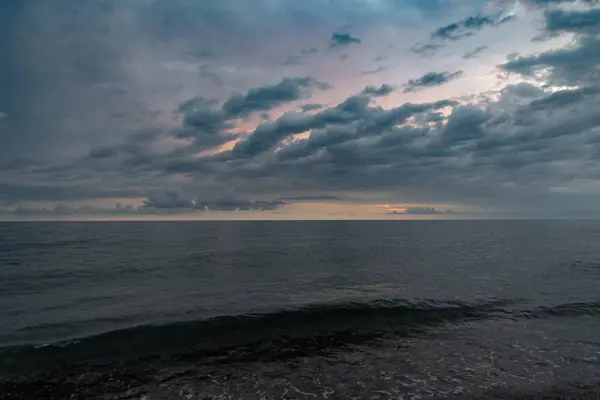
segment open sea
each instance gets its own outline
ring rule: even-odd
[[[600,399],[600,221],[535,221],[151,222],[96,222],[0,223],[0,399],[421,399],[522,399],[581,398]]]

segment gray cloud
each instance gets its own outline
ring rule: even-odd
[[[444,45],[439,43],[426,43],[428,44],[417,45],[413,46],[410,50],[413,52],[417,54],[424,55],[430,55],[434,54],[437,50],[444,47]]]
[[[532,77],[539,77],[548,80],[557,85],[584,85],[595,84],[600,78],[600,73],[597,67],[600,62],[600,40],[597,36],[600,31],[600,14],[596,8],[584,11],[571,11],[553,10],[545,13],[545,32],[550,34],[571,33],[577,34],[573,45],[565,48],[556,49],[533,55],[513,57],[499,67],[506,71]]]
[[[499,210],[528,210],[535,203],[537,211],[552,214],[557,208],[577,200],[582,208],[595,209],[600,193],[586,184],[594,181],[600,172],[597,161],[600,156],[600,117],[596,111],[600,103],[600,94],[593,88],[553,93],[530,84],[509,85],[500,92],[498,100],[462,105],[449,101],[404,105],[388,109],[372,106],[370,96],[352,96],[334,107],[325,108],[314,114],[290,113],[260,126],[230,151],[202,158],[175,154],[146,159],[133,170],[136,177],[143,171],[159,172],[172,171],[173,161],[178,163],[177,173],[186,173],[215,199],[223,198],[216,188],[226,186],[251,196],[282,198],[278,193],[334,193],[339,196],[362,192],[393,193],[397,202],[444,202],[462,204],[486,205]],[[160,209],[190,208],[191,199],[196,199],[194,207],[203,207],[216,201],[200,201],[198,196],[164,195],[149,197],[150,204]],[[223,203],[218,209],[268,208],[268,206],[241,202]],[[285,142],[292,134],[310,131],[308,139]],[[448,117],[436,111],[443,109],[453,109]],[[115,165],[115,171],[124,171],[123,165]],[[285,201],[302,201],[291,197]],[[66,198],[72,193],[63,192]],[[9,188],[4,193],[15,191]]]
[[[132,132],[162,123],[175,103],[193,93],[208,93],[222,99],[232,90],[256,86],[270,79],[280,80],[283,71],[272,72],[272,66],[291,48],[306,46],[299,56],[309,56],[320,37],[328,37],[342,19],[363,28],[404,25],[417,15],[427,19],[440,13],[438,4],[413,0],[397,5],[394,1],[384,0],[386,7],[381,9],[364,0],[320,4],[258,0],[249,3],[239,0],[225,0],[219,3],[176,0],[83,2],[74,0],[25,0],[0,2],[0,110],[10,116],[1,123],[9,134],[0,135],[0,158],[11,158],[16,155],[27,154],[53,162],[86,154],[91,146],[110,145]],[[120,94],[90,88],[106,83],[125,90]],[[119,118],[105,118],[109,114]]]
[[[182,138],[193,138],[197,147],[214,147],[235,139],[236,135],[224,133],[236,125],[231,121],[246,116],[254,112],[267,111],[286,103],[309,98],[314,90],[325,90],[331,88],[329,84],[323,83],[309,77],[296,77],[294,78],[284,78],[278,83],[251,89],[245,93],[237,93],[232,95],[219,107],[216,100],[199,97],[190,99],[181,104],[178,111],[183,115],[183,127],[177,131],[177,135]]]
[[[550,110],[560,108],[583,101],[587,98],[595,96],[600,93],[600,88],[596,87],[586,87],[582,88],[569,90],[561,90],[544,97],[531,101],[527,107],[527,111],[532,110]]]
[[[92,185],[66,184],[51,184],[46,182],[35,184],[9,183],[0,183],[0,201],[11,204],[21,201],[57,201],[88,200],[102,198],[130,198],[143,197],[143,190],[139,190],[128,188],[112,188],[108,187],[97,188]]]
[[[415,79],[410,79],[404,86],[405,88],[404,93],[414,92],[425,88],[439,86],[447,83],[451,81],[459,78],[463,75],[463,71],[456,71],[454,72],[430,72],[425,74],[419,78]]]
[[[394,1],[383,0],[385,7],[368,7],[368,1],[324,2],[322,7],[259,0],[250,4],[236,0],[215,3],[178,1],[120,2],[101,10],[72,0],[62,10],[52,2],[32,0],[10,12],[18,16],[7,25],[0,16],[0,44],[0,86],[0,110],[7,114],[0,126],[0,167],[0,200],[4,207],[26,201],[63,201],[121,197],[141,199],[151,192],[145,212],[177,212],[181,209],[269,209],[269,204],[245,199],[279,199],[285,194],[333,193],[343,199],[364,194],[373,201],[442,202],[509,209],[546,209],[550,213],[562,208],[598,209],[600,197],[598,185],[600,151],[599,80],[600,50],[596,10],[569,11],[551,8],[542,14],[546,36],[573,34],[573,42],[562,48],[508,58],[499,70],[538,80],[536,84],[508,85],[497,92],[480,94],[460,103],[444,100],[382,108],[372,98],[387,91],[385,85],[372,87],[333,106],[302,105],[315,91],[327,88],[312,77],[283,78],[280,63],[283,55],[328,37],[333,27],[350,21],[361,37],[403,24],[408,13]],[[428,45],[434,48],[508,21],[501,16],[477,15],[437,29]],[[429,27],[428,12],[446,18],[441,2],[406,1],[418,5],[411,17]],[[415,89],[442,84],[457,76],[441,72],[411,80]],[[352,63],[373,59],[382,49],[362,46],[366,57],[353,56]],[[212,149],[233,139],[240,140],[232,149],[214,155]],[[253,128],[245,127],[262,113],[271,112],[272,118]],[[162,192],[168,187],[180,187],[185,195],[170,198]],[[290,43],[292,35],[288,32],[302,32],[305,42]],[[277,117],[280,105],[301,110]],[[314,62],[308,75],[316,77],[324,66]],[[211,53],[208,61],[188,54],[205,50]],[[61,206],[56,213],[72,212]],[[243,193],[241,201],[230,193]],[[181,103],[174,116],[169,113]]]
[[[336,201],[342,199],[338,196],[330,195],[315,195],[313,196],[291,196],[281,197],[279,200],[287,202],[294,202],[327,201]]]
[[[466,53],[462,56],[463,59],[468,60],[475,58],[480,54],[486,50],[487,50],[487,46],[480,46]]]
[[[288,55],[282,64],[282,65],[286,66],[293,65],[299,65],[303,63],[309,56],[314,55],[318,53],[318,49],[315,47],[310,48],[305,48],[301,50],[300,54],[296,55]]]
[[[446,42],[460,40],[472,36],[477,32],[487,27],[495,27],[504,24],[513,20],[515,16],[502,13],[490,14],[487,15],[479,13],[460,20],[440,27],[433,31],[430,36],[430,43],[421,44],[414,47],[410,50],[418,54],[428,54],[444,46]]]
[[[217,73],[213,70],[212,66],[205,64],[206,65],[202,65],[199,69],[199,73],[201,77],[209,81],[218,86],[222,86],[224,85],[224,81],[222,77]]]
[[[362,75],[374,75],[387,70],[387,67],[380,65],[375,69],[373,70],[366,70],[361,72]]]
[[[382,84],[380,87],[370,86],[365,87],[361,93],[361,94],[366,95],[368,95],[376,97],[385,96],[391,93],[395,90],[394,87],[388,84]]]
[[[10,209],[0,209],[0,218],[12,219],[26,218],[41,219],[80,218],[109,217],[116,218],[120,217],[167,216],[182,214],[207,213],[208,212],[273,211],[288,203],[280,200],[270,201],[254,201],[234,199],[200,200],[190,200],[176,197],[175,192],[168,192],[168,194],[150,197],[145,200],[143,205],[138,206],[117,204],[114,208],[101,208],[88,205],[76,207],[61,203],[57,204],[52,207],[26,207],[20,206]]]
[[[497,26],[510,21],[514,17],[501,14],[491,15],[475,14],[464,19],[439,28],[431,34],[431,38],[435,40],[457,40],[474,34],[474,32],[482,29],[488,26]]]
[[[592,10],[580,11],[554,10],[546,12],[546,31],[553,33],[558,33],[567,32],[592,34],[600,32],[600,9],[590,9]]]
[[[367,134],[374,135],[389,127],[402,123],[412,116],[433,109],[442,108],[453,104],[453,102],[447,101],[423,104],[406,104],[400,107],[386,111],[368,106],[371,100],[369,96],[360,95],[350,97],[343,102],[332,108],[328,108],[313,115],[299,114],[291,112],[285,114],[275,121],[259,125],[251,135],[236,144],[231,153],[234,158],[254,157],[273,148],[282,140],[292,135],[337,125],[346,126],[358,121],[362,122],[359,131],[353,135]],[[345,128],[346,134],[352,131]],[[334,135],[335,141],[338,135]]]
[[[223,104],[222,108],[228,118],[244,116],[252,112],[259,111],[269,110],[286,102],[294,101],[307,98],[312,94],[312,90],[316,88],[322,90],[329,89],[331,86],[308,77],[300,78],[285,78],[276,84],[249,90],[246,94],[234,94]]]
[[[230,198],[224,198],[212,200],[208,200],[189,198],[176,191],[163,191],[165,192],[154,193],[148,196],[144,203],[143,210],[182,210],[221,211],[272,211],[286,204],[284,201],[278,200],[272,201],[250,200],[245,200]]]
[[[411,207],[401,211],[394,210],[389,213],[394,214],[405,214],[424,215],[439,214],[454,213],[450,210],[441,210],[431,207]]]
[[[361,39],[352,36],[348,33],[333,33],[332,37],[331,38],[331,42],[332,46],[344,46],[352,44],[360,44],[362,43]]]
[[[287,66],[294,65],[298,65],[302,63],[303,58],[299,56],[295,55],[288,55],[284,61],[283,61],[282,65]]]
[[[305,112],[317,110],[324,108],[324,106],[323,104],[315,103],[311,103],[307,104],[301,105],[301,110]]]

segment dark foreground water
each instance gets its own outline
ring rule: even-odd
[[[0,223],[0,399],[255,399],[600,398],[600,222],[572,221],[394,221],[386,222],[226,222]]]

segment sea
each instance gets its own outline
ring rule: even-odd
[[[534,220],[398,221],[98,222],[36,222],[0,223],[0,400],[17,399],[415,399],[600,399],[600,221]]]

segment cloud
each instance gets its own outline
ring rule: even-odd
[[[431,34],[431,39],[436,40],[458,40],[472,35],[476,32],[488,26],[497,26],[513,20],[513,16],[501,14],[491,15],[476,14],[459,21],[440,27]]]
[[[415,53],[417,54],[424,55],[431,55],[437,50],[445,46],[443,44],[435,43],[426,43],[428,44],[421,45],[417,45],[411,48],[410,50]]]
[[[305,112],[317,110],[321,109],[325,106],[323,104],[315,103],[308,103],[310,104],[305,104],[300,106],[301,110]]]
[[[151,194],[144,202],[144,210],[180,210],[195,211],[199,210],[204,211],[272,211],[286,204],[284,201],[278,200],[272,201],[250,200],[245,200],[230,198],[224,198],[212,200],[195,199],[186,197],[177,191],[165,191],[163,192]]]
[[[405,87],[404,93],[414,92],[425,88],[443,85],[451,81],[459,78],[463,75],[463,71],[457,71],[453,72],[431,72],[427,73],[421,77],[416,79],[411,79],[404,85]]]
[[[188,215],[198,213],[223,212],[240,212],[245,211],[264,212],[276,210],[287,203],[281,200],[269,201],[254,201],[234,199],[202,200],[188,200],[172,198],[168,199],[164,197],[160,200],[155,197],[145,199],[144,204],[138,206],[117,204],[114,208],[105,208],[88,205],[76,207],[61,203],[57,204],[52,207],[43,207],[39,208],[18,206],[12,209],[0,209],[0,218],[16,219],[23,218],[45,219],[76,218],[92,218],[96,217],[107,218],[157,216],[171,216],[181,214]]]
[[[521,3],[525,4],[528,7],[552,7],[559,6],[567,4],[580,3],[591,5],[598,4],[598,0],[521,0]]]
[[[555,10],[547,11],[545,16],[546,24],[546,30],[551,33],[562,33],[567,32],[589,34],[600,33],[600,9],[590,9],[592,10],[578,11]]]
[[[90,146],[110,145],[137,130],[169,123],[170,113],[178,102],[195,94],[203,94],[223,100],[233,91],[242,91],[286,76],[285,72],[275,67],[290,49],[300,49],[299,57],[321,57],[313,51],[324,36],[328,40],[333,28],[343,21],[357,24],[364,32],[384,26],[395,27],[411,22],[414,17],[431,18],[438,12],[432,4],[411,0],[400,6],[387,1],[384,8],[364,0],[316,4],[309,2],[274,2],[270,0],[258,0],[248,3],[238,0],[215,2],[177,0],[80,2],[71,0],[0,1],[0,60],[0,109],[10,117],[11,135],[0,135],[0,158],[11,158],[18,154],[30,154],[50,162],[55,162],[87,153]],[[91,89],[106,83],[122,88],[122,93]],[[338,39],[344,41],[344,33]]]
[[[474,35],[479,31],[487,27],[496,27],[511,21],[515,19],[514,15],[501,12],[500,13],[490,14],[479,13],[449,24],[440,27],[434,30],[430,35],[430,42],[413,47],[411,50],[418,54],[427,54],[445,46],[446,42],[460,40]]]
[[[281,197],[279,200],[287,202],[305,202],[316,201],[314,202],[323,201],[336,201],[340,200],[340,196],[328,195],[315,195],[313,196],[291,196]]]
[[[381,65],[376,68],[377,69],[371,70],[366,70],[361,72],[362,75],[374,75],[387,70],[387,67]]]
[[[213,69],[210,65],[204,64],[206,65],[202,65],[199,69],[199,73],[201,77],[209,81],[218,86],[223,86],[224,84],[223,78],[217,73],[213,71]]]
[[[64,201],[115,198],[136,198],[143,197],[144,190],[132,188],[116,188],[106,187],[98,188],[93,185],[65,184],[59,184],[46,182],[42,182],[34,184],[14,183],[4,183],[0,182],[0,200],[7,203],[15,203],[21,201]]]
[[[253,88],[244,93],[235,93],[219,106],[217,100],[205,98],[201,96],[189,99],[181,103],[177,112],[183,116],[183,126],[176,131],[179,138],[193,138],[196,147],[201,148],[215,147],[235,139],[238,135],[227,132],[235,127],[235,120],[249,115],[256,112],[265,112],[287,103],[310,98],[314,90],[326,90],[332,87],[328,84],[309,77],[295,77],[293,78],[284,78],[277,83]],[[102,149],[100,155],[107,153]],[[136,145],[128,144],[129,148]]]
[[[600,87],[586,87],[570,90],[560,90],[552,93],[544,97],[532,101],[527,105],[527,110],[551,110],[561,108],[583,101],[587,98],[597,96],[600,92]]]
[[[335,107],[329,108],[312,115],[289,112],[274,121],[261,124],[247,137],[236,144],[229,155],[224,155],[224,159],[230,159],[254,157],[273,148],[283,140],[293,135],[338,125],[346,127],[354,122],[363,121],[360,131],[353,134],[358,135],[362,133],[374,135],[388,127],[401,123],[412,116],[433,109],[441,108],[454,104],[450,101],[443,101],[434,103],[418,104],[413,105],[409,103],[402,106],[385,111],[376,108],[370,107],[371,97],[359,95],[350,97]],[[347,136],[352,130],[345,129]],[[338,139],[336,134],[334,140]]]
[[[577,35],[572,45],[562,48],[549,50],[541,53],[524,56],[518,56],[510,59],[499,67],[505,71],[522,75],[527,77],[538,78],[549,81],[556,85],[584,85],[595,84],[600,78],[598,67],[600,60],[600,40],[597,35],[600,31],[600,14],[597,9],[582,11],[551,11],[545,13],[545,24],[544,31],[549,34],[573,33]]]
[[[395,90],[391,85],[387,84],[382,84],[380,87],[370,86],[365,87],[361,93],[361,94],[366,95],[368,95],[376,97],[385,96],[391,93]]]
[[[593,209],[600,196],[600,186],[593,188],[600,170],[597,160],[600,156],[600,117],[596,111],[600,103],[600,93],[593,89],[579,89],[575,92],[552,91],[535,85],[522,83],[505,87],[491,100],[462,105],[448,100],[386,108],[371,105],[370,96],[355,95],[334,106],[321,109],[315,114],[287,113],[258,127],[229,151],[199,158],[193,155],[174,154],[144,159],[130,172],[139,179],[140,171],[151,171],[154,176],[173,171],[171,162],[178,162],[177,175],[185,171],[195,184],[189,187],[192,193],[197,185],[210,194],[210,199],[222,199],[216,188],[231,187],[251,198],[268,196],[286,202],[302,201],[298,199],[282,199],[278,193],[334,193],[338,197],[363,193],[392,193],[396,201],[483,205],[500,210],[533,210],[555,216],[557,207],[570,204],[576,199],[581,208]],[[218,200],[201,200],[201,196],[159,192],[148,197],[149,204],[160,210],[203,208],[226,210],[256,208],[269,209],[268,204],[253,203],[249,200],[225,202]],[[307,138],[288,141],[295,133],[311,132]],[[60,190],[61,196],[72,198],[74,187]],[[2,193],[16,193],[15,188],[5,188]],[[124,167],[116,164],[115,171],[123,173]],[[14,198],[25,198],[22,190]],[[48,197],[41,189],[37,197]]]
[[[504,14],[470,12],[482,3],[406,0],[324,2],[318,8],[311,2],[274,2],[269,0],[209,2],[176,1],[79,3],[31,0],[11,10],[11,19],[0,16],[0,75],[0,109],[7,114],[0,137],[0,201],[4,206],[32,202],[90,202],[95,205],[120,198],[142,200],[149,192],[153,213],[200,207],[220,209],[261,208],[254,200],[332,194],[341,198],[385,204],[444,204],[502,209],[549,210],[598,207],[600,166],[599,73],[600,57],[596,11],[581,3],[558,2],[517,14],[520,22],[502,33],[493,29],[511,20]],[[428,37],[423,47],[425,53],[453,43],[456,53],[429,62],[426,70],[401,49],[385,50],[396,37]],[[377,79],[386,67],[370,64],[384,51],[395,76],[393,84],[408,82],[401,90],[414,91],[442,85],[464,72],[462,82],[413,95],[417,102],[403,104],[403,95]],[[482,32],[488,52],[475,63],[460,62],[484,51],[466,37]],[[331,35],[332,29],[339,34],[338,51],[310,51]],[[529,42],[532,21],[539,16],[546,42]],[[287,54],[311,60],[287,69],[280,65]],[[503,86],[492,78],[497,72],[517,83]],[[510,51],[517,52],[496,68],[495,61]],[[352,49],[352,58],[340,65],[339,55]],[[178,188],[180,196],[168,197],[164,188]],[[346,23],[353,25],[352,36],[344,28],[334,29]],[[488,5],[487,10],[508,5],[502,2]],[[361,37],[370,46],[354,46]]]
[[[454,213],[450,210],[439,210],[435,208],[431,207],[410,207],[402,211],[393,210],[388,213],[395,215],[398,214],[405,214],[422,215],[445,214],[450,214]]]
[[[333,33],[332,37],[331,38],[332,46],[344,46],[352,44],[360,44],[362,43],[361,39],[352,36],[348,33]]]
[[[331,88],[330,84],[323,83],[309,77],[299,77],[295,78],[285,78],[276,84],[261,87],[249,90],[246,94],[233,94],[223,105],[222,107],[227,119],[247,115],[252,112],[269,110],[287,102],[308,98],[311,96],[313,89],[325,90]]]
[[[309,56],[314,55],[318,53],[318,49],[315,47],[310,48],[305,48],[301,50],[300,54],[296,55],[288,55],[282,64],[282,65],[286,66],[293,65],[299,65],[303,63]]]
[[[302,59],[300,56],[294,55],[288,55],[284,61],[283,61],[282,65],[287,66],[294,65],[298,65],[302,63]]]
[[[463,59],[468,60],[473,59],[475,58],[486,50],[487,50],[488,47],[486,46],[480,46],[466,53],[462,56]]]

